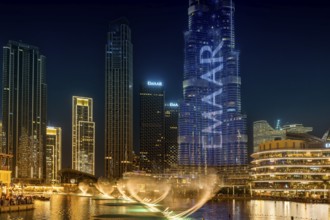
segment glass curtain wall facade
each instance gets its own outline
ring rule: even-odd
[[[72,109],[72,169],[87,173],[94,175],[95,173],[95,124],[93,120],[93,102],[92,98],[73,96],[72,100],[73,104]]]
[[[61,170],[62,156],[62,129],[59,127],[47,127],[47,131],[46,152],[46,183],[51,183],[56,182],[59,180],[58,171]]]
[[[2,84],[3,88],[2,99],[2,108],[3,130],[5,142],[3,148],[4,153],[12,154],[13,158],[9,165],[10,168],[13,172],[13,178],[26,180],[35,179],[39,180],[45,178],[45,165],[44,154],[46,143],[46,95],[47,88],[45,76],[46,74],[46,57],[42,55],[37,47],[20,42],[9,41],[7,45],[3,47],[3,73]]]
[[[165,169],[173,169],[177,167],[178,161],[178,123],[179,107],[178,103],[168,103],[166,104],[165,105]]]
[[[105,74],[105,120],[105,176],[110,179],[117,179],[122,177],[123,173],[131,170],[133,157],[132,155],[133,149],[133,46],[131,40],[131,30],[126,19],[120,18],[110,23],[110,31],[109,29],[105,53],[105,65],[106,69]]]
[[[247,143],[246,116],[241,114],[241,78],[239,72],[239,53],[235,47],[234,12],[235,11],[233,2],[224,0],[190,0],[188,12],[188,29],[184,34],[185,49],[184,50],[184,70],[183,93],[183,100],[180,106],[179,133],[179,162],[181,165],[194,166],[212,166],[235,165],[247,164]]]
[[[153,82],[149,81],[141,86],[140,93],[140,169],[149,173],[162,173],[164,170],[164,159],[165,155],[164,140],[164,88],[161,82]]]

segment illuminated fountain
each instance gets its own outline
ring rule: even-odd
[[[107,179],[103,177],[100,177],[95,185],[95,186],[99,192],[100,192],[105,196],[109,198],[113,198],[114,197],[110,195],[113,193],[114,189],[114,183],[112,183]]]
[[[127,186],[127,182],[129,181],[125,180],[122,179],[117,182],[117,189],[121,195],[122,199],[127,200],[125,201],[129,201],[131,202],[136,201],[132,195],[130,195],[129,190]]]
[[[78,185],[79,190],[81,191],[82,195],[85,195],[83,196],[87,195],[87,193],[89,189],[90,188],[88,183],[84,182],[80,182]]]
[[[168,207],[162,213],[169,219],[174,219],[185,218],[195,212],[203,206],[207,201],[213,197],[215,193],[219,190],[219,183],[218,178],[216,174],[210,174],[206,175],[202,175],[189,179],[190,182],[187,182],[176,185],[171,199],[167,200],[164,207]],[[187,200],[188,197],[191,200]]]
[[[95,186],[107,199],[121,198],[124,203],[138,202],[146,206],[151,212],[160,213],[169,219],[182,219],[194,213],[205,204],[208,200],[212,198],[219,189],[219,180],[217,174],[193,174],[165,176],[153,176],[149,174],[132,173],[128,173],[124,179],[119,180],[116,184],[103,177],[99,178]],[[118,192],[120,196],[113,196]]]
[[[212,198],[219,188],[219,182],[216,174],[209,174],[207,175],[199,175],[195,176],[193,175],[182,177],[171,178],[155,177],[148,175],[132,175],[126,180],[119,181],[117,185],[118,190],[124,199],[135,200],[145,205],[153,212],[160,212],[169,219],[178,219],[187,217],[203,206],[208,200]]]
[[[160,179],[154,178],[150,176],[145,177],[141,176],[136,176],[138,177],[132,177],[128,180],[126,184],[127,190],[129,193],[133,198],[141,203],[145,204],[149,206],[153,206],[164,200],[168,195],[171,189],[171,185],[168,181],[164,181],[164,179]]]

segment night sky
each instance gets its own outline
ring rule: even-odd
[[[103,175],[104,141],[104,54],[109,21],[125,15],[130,22],[134,52],[134,111],[138,114],[138,90],[141,83],[146,80],[161,80],[165,83],[166,101],[178,101],[182,94],[183,62],[183,32],[186,28],[188,0],[108,0],[106,4],[96,1],[92,3],[82,3],[71,1],[71,3],[57,3],[50,1],[31,1],[24,3],[17,1],[0,1],[0,45],[4,46],[10,39],[38,46],[42,54],[47,57],[48,113],[48,125],[59,126],[63,128],[63,167],[71,167],[71,108],[73,95],[92,97],[94,101],[94,119],[96,123],[96,176]],[[285,123],[299,123],[314,127],[314,135],[321,136],[330,126],[330,103],[328,99],[330,79],[330,3],[326,0],[311,1],[301,0],[236,0],[236,38],[237,48],[241,51],[242,101],[243,113],[248,114],[248,123],[251,135],[252,122],[256,120],[268,120],[272,126],[279,117]],[[136,145],[134,149],[138,149],[138,133],[134,133]],[[135,127],[138,128],[138,118],[135,117]]]

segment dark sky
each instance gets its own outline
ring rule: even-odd
[[[38,46],[47,59],[48,109],[48,125],[63,127],[63,167],[71,167],[71,100],[73,95],[93,97],[94,101],[94,116],[96,123],[96,141],[96,175],[103,175],[104,138],[104,51],[109,21],[125,15],[129,19],[132,32],[132,39],[134,46],[134,75],[135,111],[138,112],[138,89],[141,82],[148,79],[164,81],[167,101],[175,101],[181,98],[183,71],[183,32],[186,28],[188,0],[109,0],[105,3],[94,1],[90,3],[73,2],[69,3],[50,1],[33,1],[25,2],[0,0],[0,45],[4,45],[10,40],[21,40],[26,43]],[[243,112],[248,115],[249,130],[253,121],[264,119],[273,124],[277,117],[288,123],[300,123],[314,127],[314,134],[321,136],[330,126],[330,102],[327,98],[330,91],[330,5],[327,0],[312,1],[298,0],[236,0],[236,32],[237,46],[241,53],[242,98]],[[139,120],[135,120],[136,126]]]

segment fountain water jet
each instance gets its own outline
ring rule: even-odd
[[[187,175],[183,178],[175,177],[174,178],[154,177],[147,175],[131,175],[127,180],[120,182],[120,188],[117,184],[118,189],[124,198],[134,199],[148,207],[150,211],[156,212],[160,212],[169,219],[176,219],[185,218],[193,213],[203,206],[207,201],[213,197],[215,192],[219,189],[219,182],[216,174],[198,175]],[[164,209],[160,208],[164,206]]]
[[[164,200],[170,191],[171,187],[170,184],[167,183],[160,179],[155,179],[151,177],[147,177],[135,176],[137,177],[132,177],[127,181],[126,186],[128,191],[132,197],[141,203],[148,205],[153,205],[157,204],[163,200]]]
[[[214,196],[214,192],[215,192],[219,189],[218,184],[218,179],[217,175],[213,174],[209,174],[211,175],[205,175],[199,176],[197,180],[195,180],[191,183],[192,187],[190,188],[197,190],[199,195],[200,195],[196,203],[191,207],[186,210],[176,214],[175,215],[173,211],[168,211],[171,209],[164,209],[163,214],[169,219],[174,219],[185,218],[190,215],[197,211],[200,208],[210,199]]]
[[[84,182],[80,182],[78,185],[79,190],[81,191],[83,195],[86,195],[89,189],[89,184]]]
[[[100,192],[105,196],[107,196],[109,198],[114,198],[111,195],[111,194],[114,190],[114,184],[112,183],[107,179],[103,177],[100,177],[95,185],[95,186],[99,191]]]

